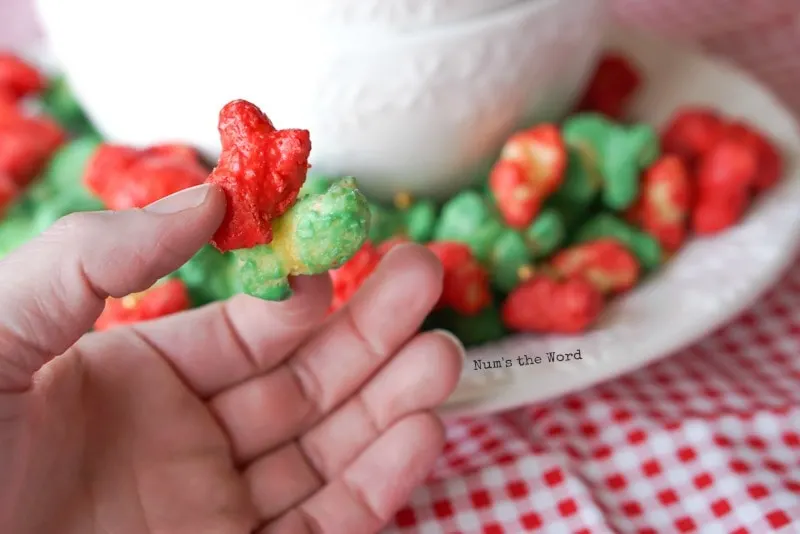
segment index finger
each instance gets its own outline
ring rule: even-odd
[[[285,302],[267,302],[242,294],[229,300],[131,327],[131,331],[137,334],[169,361],[189,386],[201,397],[209,397],[250,378],[267,372],[278,365],[317,328],[324,318],[331,301],[331,282],[327,275],[292,279],[293,297]]]
[[[64,352],[90,328],[101,312],[107,296],[120,297],[145,289],[186,262],[209,238],[220,223],[225,211],[225,199],[219,189],[202,185],[178,192],[143,209],[112,212],[76,213],[63,218],[42,235],[0,261],[0,299],[3,304],[0,313],[0,391],[23,391],[28,388],[33,374],[52,358]]]

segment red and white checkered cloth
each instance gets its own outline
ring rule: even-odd
[[[537,532],[552,534],[661,534],[699,532],[706,534],[762,534],[770,532],[800,532],[800,261],[777,287],[745,315],[690,349],[627,376],[574,395],[492,417],[464,420],[448,426],[448,445],[427,485],[417,490],[387,532],[490,534]],[[658,32],[668,38],[699,40],[712,52],[727,55],[768,83],[800,117],[800,0],[614,0],[620,18],[626,23]]]

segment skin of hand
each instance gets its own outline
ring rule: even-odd
[[[150,322],[87,334],[108,296],[118,297],[143,290],[190,258],[208,240],[222,220],[226,202],[220,190],[204,185],[177,193],[141,210],[72,214],[41,235],[0,262],[0,532],[18,534],[234,534],[373,533],[383,528],[431,469],[444,443],[443,425],[431,411],[455,389],[463,359],[463,347],[446,332],[416,333],[441,292],[442,271],[437,260],[421,246],[409,245],[393,249],[348,306],[326,318],[332,290],[328,276],[294,278],[295,295],[285,303],[267,302],[244,296]]]

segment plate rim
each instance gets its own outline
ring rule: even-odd
[[[531,400],[519,402],[513,393],[525,386],[525,371],[511,369],[509,373],[514,377],[510,380],[490,381],[484,387],[476,386],[465,388],[469,394],[466,399],[459,399],[461,384],[453,394],[437,411],[446,420],[490,415],[545,402],[592,387],[630,373],[667,358],[701,341],[708,335],[731,323],[775,286],[792,265],[800,250],[800,215],[783,234],[792,244],[780,258],[763,269],[760,283],[754,283],[727,311],[723,316],[706,324],[701,322],[676,341],[662,343],[661,349],[643,353],[644,357],[634,360],[628,358],[621,360],[620,365],[607,365],[584,369],[583,377],[571,379],[566,387],[540,395],[532,395]],[[652,36],[630,27],[617,25],[610,34],[605,44],[604,49],[620,49],[619,42],[633,40],[647,43],[648,47],[673,50],[671,55],[676,58],[691,57],[695,60],[710,62],[746,81],[770,100],[775,109],[791,120],[795,141],[800,141],[800,127],[797,116],[775,95],[774,91],[752,74],[729,59],[709,52],[696,44],[683,42],[675,43],[663,38]],[[494,345],[521,336],[517,334],[499,341],[468,350],[463,373],[474,372],[466,368],[473,360],[477,350],[486,350]],[[800,167],[796,167],[785,176],[786,182],[800,181]],[[567,373],[553,377],[563,378]],[[795,149],[800,149],[800,144],[796,144]]]

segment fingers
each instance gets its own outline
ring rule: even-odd
[[[380,435],[400,419],[412,413],[437,407],[449,397],[458,383],[465,351],[459,341],[450,335],[440,332],[429,332],[416,337],[358,393],[301,438],[300,443],[306,456],[310,458],[316,470],[327,479],[333,479]]]
[[[450,395],[457,384],[462,364],[463,348],[449,333],[429,332],[414,338],[355,396],[325,419],[301,439],[258,459],[248,466],[244,473],[260,517],[264,520],[271,520],[304,500],[321,487],[324,481],[334,479],[373,442],[384,432],[401,419],[411,414],[436,407]],[[291,484],[276,484],[276,470],[294,473]]]
[[[331,300],[331,279],[326,276],[298,277],[292,281],[294,295],[286,302],[268,302],[246,296],[238,296],[223,303],[217,303],[185,313],[166,317],[160,320],[134,326],[135,331],[162,354],[195,392],[202,397],[208,397],[267,371],[278,365],[301,344],[324,319]]]
[[[251,501],[254,505],[260,523],[266,523],[304,501],[314,493],[324,486],[326,482],[307,459],[298,445],[293,442],[254,462],[244,473],[244,477]]]
[[[388,255],[353,300],[316,335],[298,349],[294,357],[271,373],[246,382],[214,397],[209,403],[231,438],[235,456],[241,462],[247,462],[276,446],[299,435],[354,392],[401,346],[415,333],[438,298],[441,286],[441,267],[437,259],[421,246],[400,247]]]
[[[182,265],[208,240],[222,220],[225,204],[224,196],[219,189],[203,185],[177,193],[141,210],[72,214],[60,220],[42,235],[0,262],[0,299],[3,303],[3,311],[0,315],[0,391],[23,390],[28,387],[32,374],[50,358],[63,352],[90,328],[101,311],[108,296],[119,297],[148,288],[158,279]]]
[[[342,476],[331,482],[303,503],[261,530],[259,534],[350,534],[354,532],[377,532],[387,524],[397,509],[406,502],[412,490],[421,483],[434,464],[444,444],[444,431],[438,419],[430,413],[418,413],[402,419],[381,436],[343,472]]]

